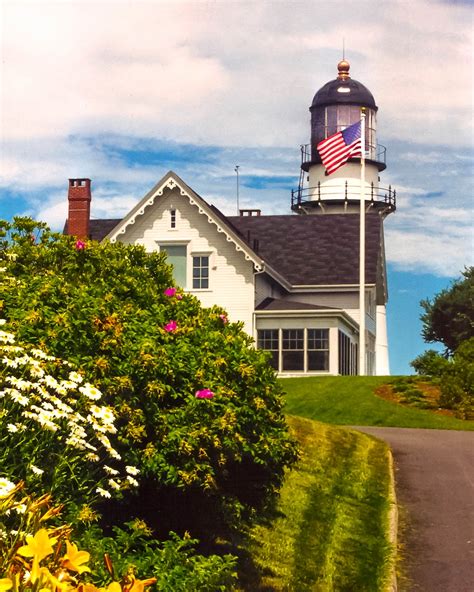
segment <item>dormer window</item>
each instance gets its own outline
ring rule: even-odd
[[[174,229],[175,227],[176,229],[176,211],[175,209],[171,209],[170,212],[170,228]]]

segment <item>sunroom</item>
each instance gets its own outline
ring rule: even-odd
[[[358,326],[348,314],[341,309],[331,309],[310,305],[306,309],[294,310],[283,310],[270,307],[256,310],[256,337],[257,347],[270,353],[269,364],[282,376],[317,375],[356,375],[358,370]]]

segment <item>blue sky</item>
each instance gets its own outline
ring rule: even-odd
[[[28,214],[61,230],[66,216],[67,178],[90,177],[93,182],[92,217],[121,217],[171,168],[204,198],[229,214],[235,213],[235,164],[240,166],[240,207],[258,207],[269,215],[289,212],[290,190],[299,183],[299,145],[309,142],[309,106],[317,89],[336,76],[343,38],[352,76],[373,91],[378,108],[378,141],[387,147],[387,169],[381,174],[381,185],[397,188],[397,212],[388,217],[385,226],[390,295],[388,314],[392,373],[409,373],[409,361],[427,347],[420,338],[419,301],[444,289],[472,260],[473,147],[472,142],[472,8],[470,3],[420,0],[311,1],[207,2],[201,1],[93,2],[8,0],[1,4],[2,63],[0,67],[1,150],[0,159],[0,217]]]

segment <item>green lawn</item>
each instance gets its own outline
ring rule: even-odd
[[[286,413],[337,425],[385,426],[402,427],[465,430],[474,430],[474,421],[466,421],[437,414],[433,412],[404,406],[386,401],[374,395],[374,388],[390,381],[392,377],[365,377],[341,376],[339,377],[306,377],[281,379],[281,383],[286,392]]]
[[[299,418],[288,417],[289,424],[301,447],[302,455],[295,468],[287,474],[281,493],[275,518],[268,524],[254,527],[247,551],[251,554],[256,570],[242,588],[250,592],[332,592],[336,591],[379,592],[383,590],[389,578],[392,553],[388,541],[389,477],[388,448],[383,442],[359,433]]]

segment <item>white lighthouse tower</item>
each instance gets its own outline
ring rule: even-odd
[[[344,59],[338,63],[338,76],[321,87],[314,96],[310,109],[311,115],[311,144],[301,146],[302,163],[298,189],[292,192],[291,209],[298,214],[303,215],[360,214],[361,196],[365,198],[365,213],[370,214],[378,214],[382,220],[396,209],[396,192],[390,187],[384,188],[379,185],[380,174],[386,167],[386,148],[377,143],[376,117],[378,109],[372,94],[363,84],[351,78],[349,71],[351,65]],[[365,172],[361,177],[361,157],[351,157],[345,165],[328,176],[317,149],[318,143],[360,121],[362,112],[365,114],[365,131],[363,145],[365,145]],[[375,360],[368,361],[376,375],[389,375],[389,367],[386,317],[386,295],[377,294],[375,306]],[[368,291],[366,303],[373,307],[373,295]]]

